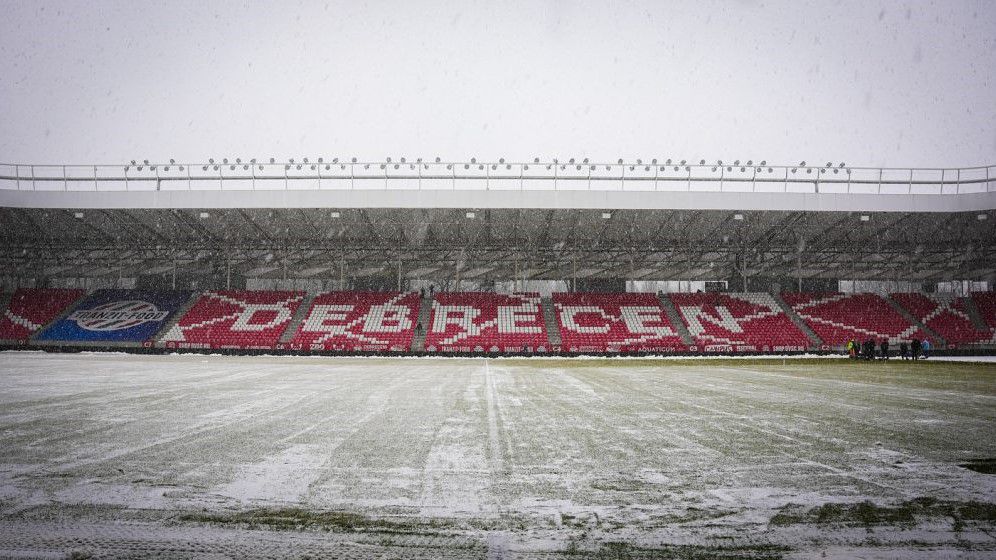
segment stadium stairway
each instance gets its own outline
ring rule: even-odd
[[[424,351],[427,334],[430,326],[429,323],[432,308],[433,296],[427,295],[421,298],[419,313],[417,322],[422,325],[422,330],[417,329],[412,339],[411,347],[411,351],[416,352]]]
[[[672,300],[665,294],[659,294],[658,298],[667,315],[670,322],[675,329],[685,345],[689,347],[695,346],[696,343]]]
[[[990,331],[990,327],[986,323],[982,317],[973,297],[968,295],[961,298],[964,303],[965,311],[974,327],[979,331],[984,332]]]
[[[813,349],[818,349],[822,347],[823,343],[822,339],[817,335],[801,317],[799,317],[789,304],[777,293],[772,294],[774,300],[785,314],[788,316],[795,326],[801,330],[808,338]]]
[[[913,325],[918,327],[933,339],[938,342],[937,347],[946,347],[948,342],[935,331],[920,321],[887,294],[881,296],[894,310]]]
[[[91,292],[88,289],[85,294],[74,303],[70,305],[61,313],[45,324],[29,338],[29,344],[36,345],[41,345],[56,346],[63,343],[55,341],[38,341],[34,340],[42,333],[45,332],[48,328],[67,317],[76,310],[77,306],[84,301]]]
[[[306,292],[302,300],[278,341],[281,344],[288,344],[293,340],[299,329],[302,322],[304,321],[311,309],[312,303],[318,293]]]
[[[544,320],[550,344],[554,347],[558,347],[562,344],[562,340],[558,321],[557,321],[555,308],[551,296],[543,296],[541,300]]]
[[[165,347],[165,343],[159,340],[175,326],[200,299],[202,292],[194,291],[183,305],[177,309],[173,316],[167,321],[163,325],[153,337],[155,347]]]

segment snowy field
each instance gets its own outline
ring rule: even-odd
[[[996,363],[852,363],[846,360],[688,360],[347,359],[284,357],[81,355],[0,352],[0,558],[308,558],[994,558],[996,542]]]

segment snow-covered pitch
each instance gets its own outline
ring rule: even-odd
[[[996,364],[925,362],[855,363],[845,360],[380,359],[0,352],[0,557],[143,557],[532,558],[561,556],[723,558],[833,557],[840,558],[992,558],[996,551],[996,478],[992,473],[996,451]]]

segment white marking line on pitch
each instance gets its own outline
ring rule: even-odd
[[[489,360],[485,357],[485,389],[488,418],[489,446],[491,464],[492,470],[496,473],[505,470],[506,466],[502,451],[498,423],[498,414],[496,400],[496,389],[494,385],[494,381],[490,371]]]

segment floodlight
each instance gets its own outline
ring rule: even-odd
[[[617,160],[617,164],[623,164],[623,159],[621,158]]]
[[[352,157],[354,158],[351,158],[351,163],[355,163],[357,162],[357,158],[356,157]]]
[[[392,162],[392,158],[391,157],[387,157],[386,160],[387,163],[391,163]]]
[[[746,164],[748,166],[753,166],[753,162],[752,160],[748,160]]]
[[[212,164],[213,165],[215,161],[213,158],[209,158],[209,164]]]
[[[320,164],[324,163],[324,159],[320,157],[319,159],[318,157],[318,163]]]
[[[79,219],[83,219],[84,215],[83,212],[75,212],[74,214],[74,218]],[[983,216],[985,215],[981,215],[979,216]]]
[[[574,164],[575,162],[575,158],[570,158],[569,161],[570,164]]]
[[[978,214],[977,216],[977,220],[980,221],[984,221],[988,219],[988,215],[986,214]]]
[[[832,162],[827,162],[826,165],[827,169],[828,168],[832,167]]]
[[[331,213],[330,211],[330,217],[334,219],[336,219],[340,218],[340,212],[336,211],[332,211]]]
[[[145,165],[149,165],[149,160],[145,159],[147,160],[143,160],[143,162]]]
[[[255,159],[257,158],[253,158],[250,160],[250,164],[255,165],[257,160]]]
[[[170,164],[175,164],[175,159],[171,158],[169,161],[170,161]]]
[[[767,165],[766,160],[762,160],[760,163],[761,166],[763,166]]]
[[[134,166],[135,164],[136,166],[136,160],[132,160],[131,159],[130,164]]]
[[[202,219],[206,219],[210,217],[210,214],[207,212],[200,212],[199,217]]]
[[[288,161],[290,162],[288,163],[294,164],[295,162],[294,158],[290,158]]]
[[[740,164],[740,160],[735,160],[734,165],[739,166]]]
[[[475,216],[475,212],[467,212],[466,211],[465,216],[467,219],[474,219],[476,215]]]
[[[500,164],[504,164],[505,163],[505,159],[503,158],[499,158],[499,162]]]
[[[804,167],[806,166],[806,162],[805,161],[801,161],[799,165],[799,167]]]
[[[224,164],[228,164],[229,162],[228,158],[223,158],[223,162]]]
[[[274,164],[276,159],[271,157],[269,161],[271,163],[269,164]]]
[[[686,165],[686,159],[685,161],[684,159],[680,161],[680,165]]]
[[[722,160],[718,160],[717,164],[720,166],[724,165],[723,164]]]
[[[843,168],[845,167],[845,163],[843,162],[842,161],[839,165],[839,168]]]
[[[435,159],[435,163],[439,163],[441,162],[441,158],[440,157],[436,157]]]
[[[610,212],[602,212],[601,214],[601,218],[604,219],[611,219],[612,215]]]
[[[743,214],[740,214],[738,213],[733,215],[733,219],[737,221],[743,221],[744,217]]]
[[[476,158],[471,158],[471,162],[472,164],[476,164]]]
[[[540,160],[538,159],[540,158],[534,158],[534,164],[538,164]]]
[[[584,158],[583,161],[584,164],[588,164],[589,162],[589,158]]]
[[[860,217],[860,221],[864,222],[868,222],[870,220],[870,216],[868,215],[861,215]]]
[[[639,165],[642,165],[642,160],[638,158],[636,162],[638,166]]]
[[[407,158],[403,157],[399,159],[401,163],[406,163],[406,159]]]

